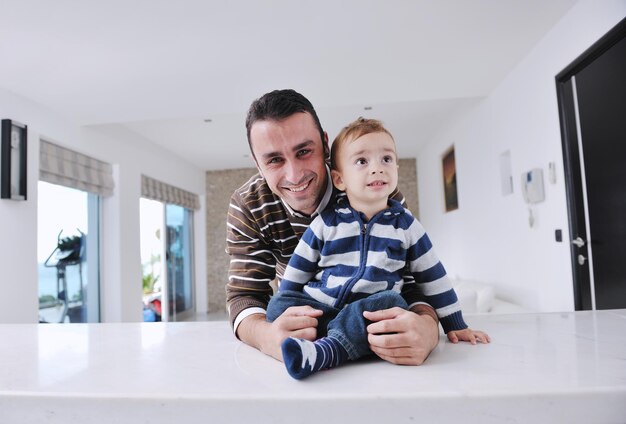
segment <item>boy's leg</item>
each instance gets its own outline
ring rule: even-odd
[[[343,348],[339,342],[331,337],[323,337],[312,342],[311,341],[289,337],[283,341],[281,348],[285,365],[290,375],[296,379],[302,379],[322,369],[333,368],[348,360],[347,352]]]
[[[328,329],[328,336],[320,338],[314,342],[292,338],[286,339],[282,345],[283,358],[289,374],[296,379],[302,379],[322,369],[333,368],[343,363],[349,359],[354,360],[371,353],[367,339],[367,332],[365,327],[369,324],[363,316],[363,310],[371,311],[385,309],[397,306],[405,309],[409,307],[402,297],[396,292],[387,291],[375,294],[367,298],[349,304],[337,314],[336,318],[329,322]]]
[[[304,292],[287,290],[280,291],[271,297],[266,312],[266,321],[272,322],[285,312],[289,307],[296,306],[310,306],[316,309],[323,311],[323,315],[318,318],[318,331],[317,338],[322,337],[326,335],[328,322],[334,318],[338,312],[338,310],[326,304],[320,302],[312,298]]]
[[[376,293],[370,296],[351,303],[341,310],[335,319],[330,322],[328,328],[328,336],[338,340],[339,342],[347,352],[350,360],[354,360],[367,355],[371,354],[368,339],[368,334],[366,328],[371,322],[365,319],[363,315],[363,311],[374,311],[397,307],[407,309],[408,305],[399,293],[389,290]]]
[[[297,379],[303,378],[320,369],[327,368],[333,366],[336,360],[341,357],[341,352],[335,352],[335,346],[328,343],[326,335],[328,323],[340,312],[335,308],[317,301],[305,293],[296,291],[280,291],[270,299],[267,310],[266,320],[271,323],[290,307],[295,306],[309,306],[323,311],[323,315],[318,317],[317,340],[313,342],[307,340],[292,338],[285,339],[281,345],[284,363],[290,375]]]

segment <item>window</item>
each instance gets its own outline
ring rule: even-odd
[[[40,163],[38,193],[38,251],[39,273],[39,308],[40,322],[96,322],[100,320],[99,270],[100,244],[100,197],[112,195],[114,188],[112,165],[44,140],[40,140]]]
[[[142,198],[140,202],[141,248],[141,256],[143,272],[142,282],[144,297],[144,321],[177,321],[185,319],[192,315],[194,311],[193,286],[193,247],[192,236],[193,232],[192,223],[193,212],[181,206],[170,204],[165,204],[158,201]]]
[[[49,323],[98,322],[100,317],[99,298],[99,232],[100,196],[86,192],[41,181],[38,184],[38,259],[39,281],[39,321]]]
[[[181,206],[168,204],[165,208],[166,236],[167,282],[169,296],[168,307],[169,320],[176,321],[190,316],[193,311],[193,301],[192,254],[193,250],[192,236],[193,232],[192,225],[192,211]]]

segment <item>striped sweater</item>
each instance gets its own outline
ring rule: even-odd
[[[231,324],[234,325],[237,317],[248,308],[259,308],[265,310],[273,291],[270,283],[276,279],[281,280],[285,269],[300,238],[318,213],[309,217],[293,211],[274,194],[261,176],[257,173],[231,195],[227,219],[227,241],[226,252],[230,255],[229,278],[226,288],[226,298]],[[338,197],[346,195],[334,188],[328,176],[327,189],[317,211],[321,211]],[[404,202],[401,194],[396,189],[391,198]]]
[[[401,293],[409,305],[419,302],[424,294],[427,303],[434,307],[445,332],[467,328],[462,316],[458,299],[423,227],[400,203],[394,200],[389,201],[390,207],[380,212],[365,224],[360,213],[350,207],[346,197],[342,197],[332,206],[316,217],[303,235],[286,269],[279,290],[290,290],[303,291],[318,301],[340,309],[346,304],[384,290],[391,290]],[[406,283],[403,278],[406,266],[416,280]]]

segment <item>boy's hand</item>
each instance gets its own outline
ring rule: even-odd
[[[474,330],[467,328],[468,329],[447,332],[448,339],[453,343],[457,343],[460,341],[467,341],[474,345],[478,342],[485,343],[490,343],[491,339],[487,333],[480,331]]]

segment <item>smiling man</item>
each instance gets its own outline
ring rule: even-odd
[[[270,324],[265,318],[267,305],[273,293],[271,281],[282,279],[286,266],[300,238],[311,222],[340,192],[334,188],[330,178],[328,137],[322,128],[312,104],[303,96],[293,90],[277,90],[266,94],[251,104],[246,121],[248,141],[258,172],[232,195],[227,221],[227,251],[230,256],[229,280],[226,287],[229,315],[236,336],[245,343],[281,361],[281,342],[288,337],[316,340],[317,324],[322,311],[306,306],[291,307]],[[393,363],[414,365],[421,364],[436,345],[439,337],[437,318],[433,308],[419,303],[411,311],[395,308],[378,311],[368,318],[375,323],[368,327],[370,348],[381,358]],[[402,202],[402,197],[396,188],[390,196]]]

